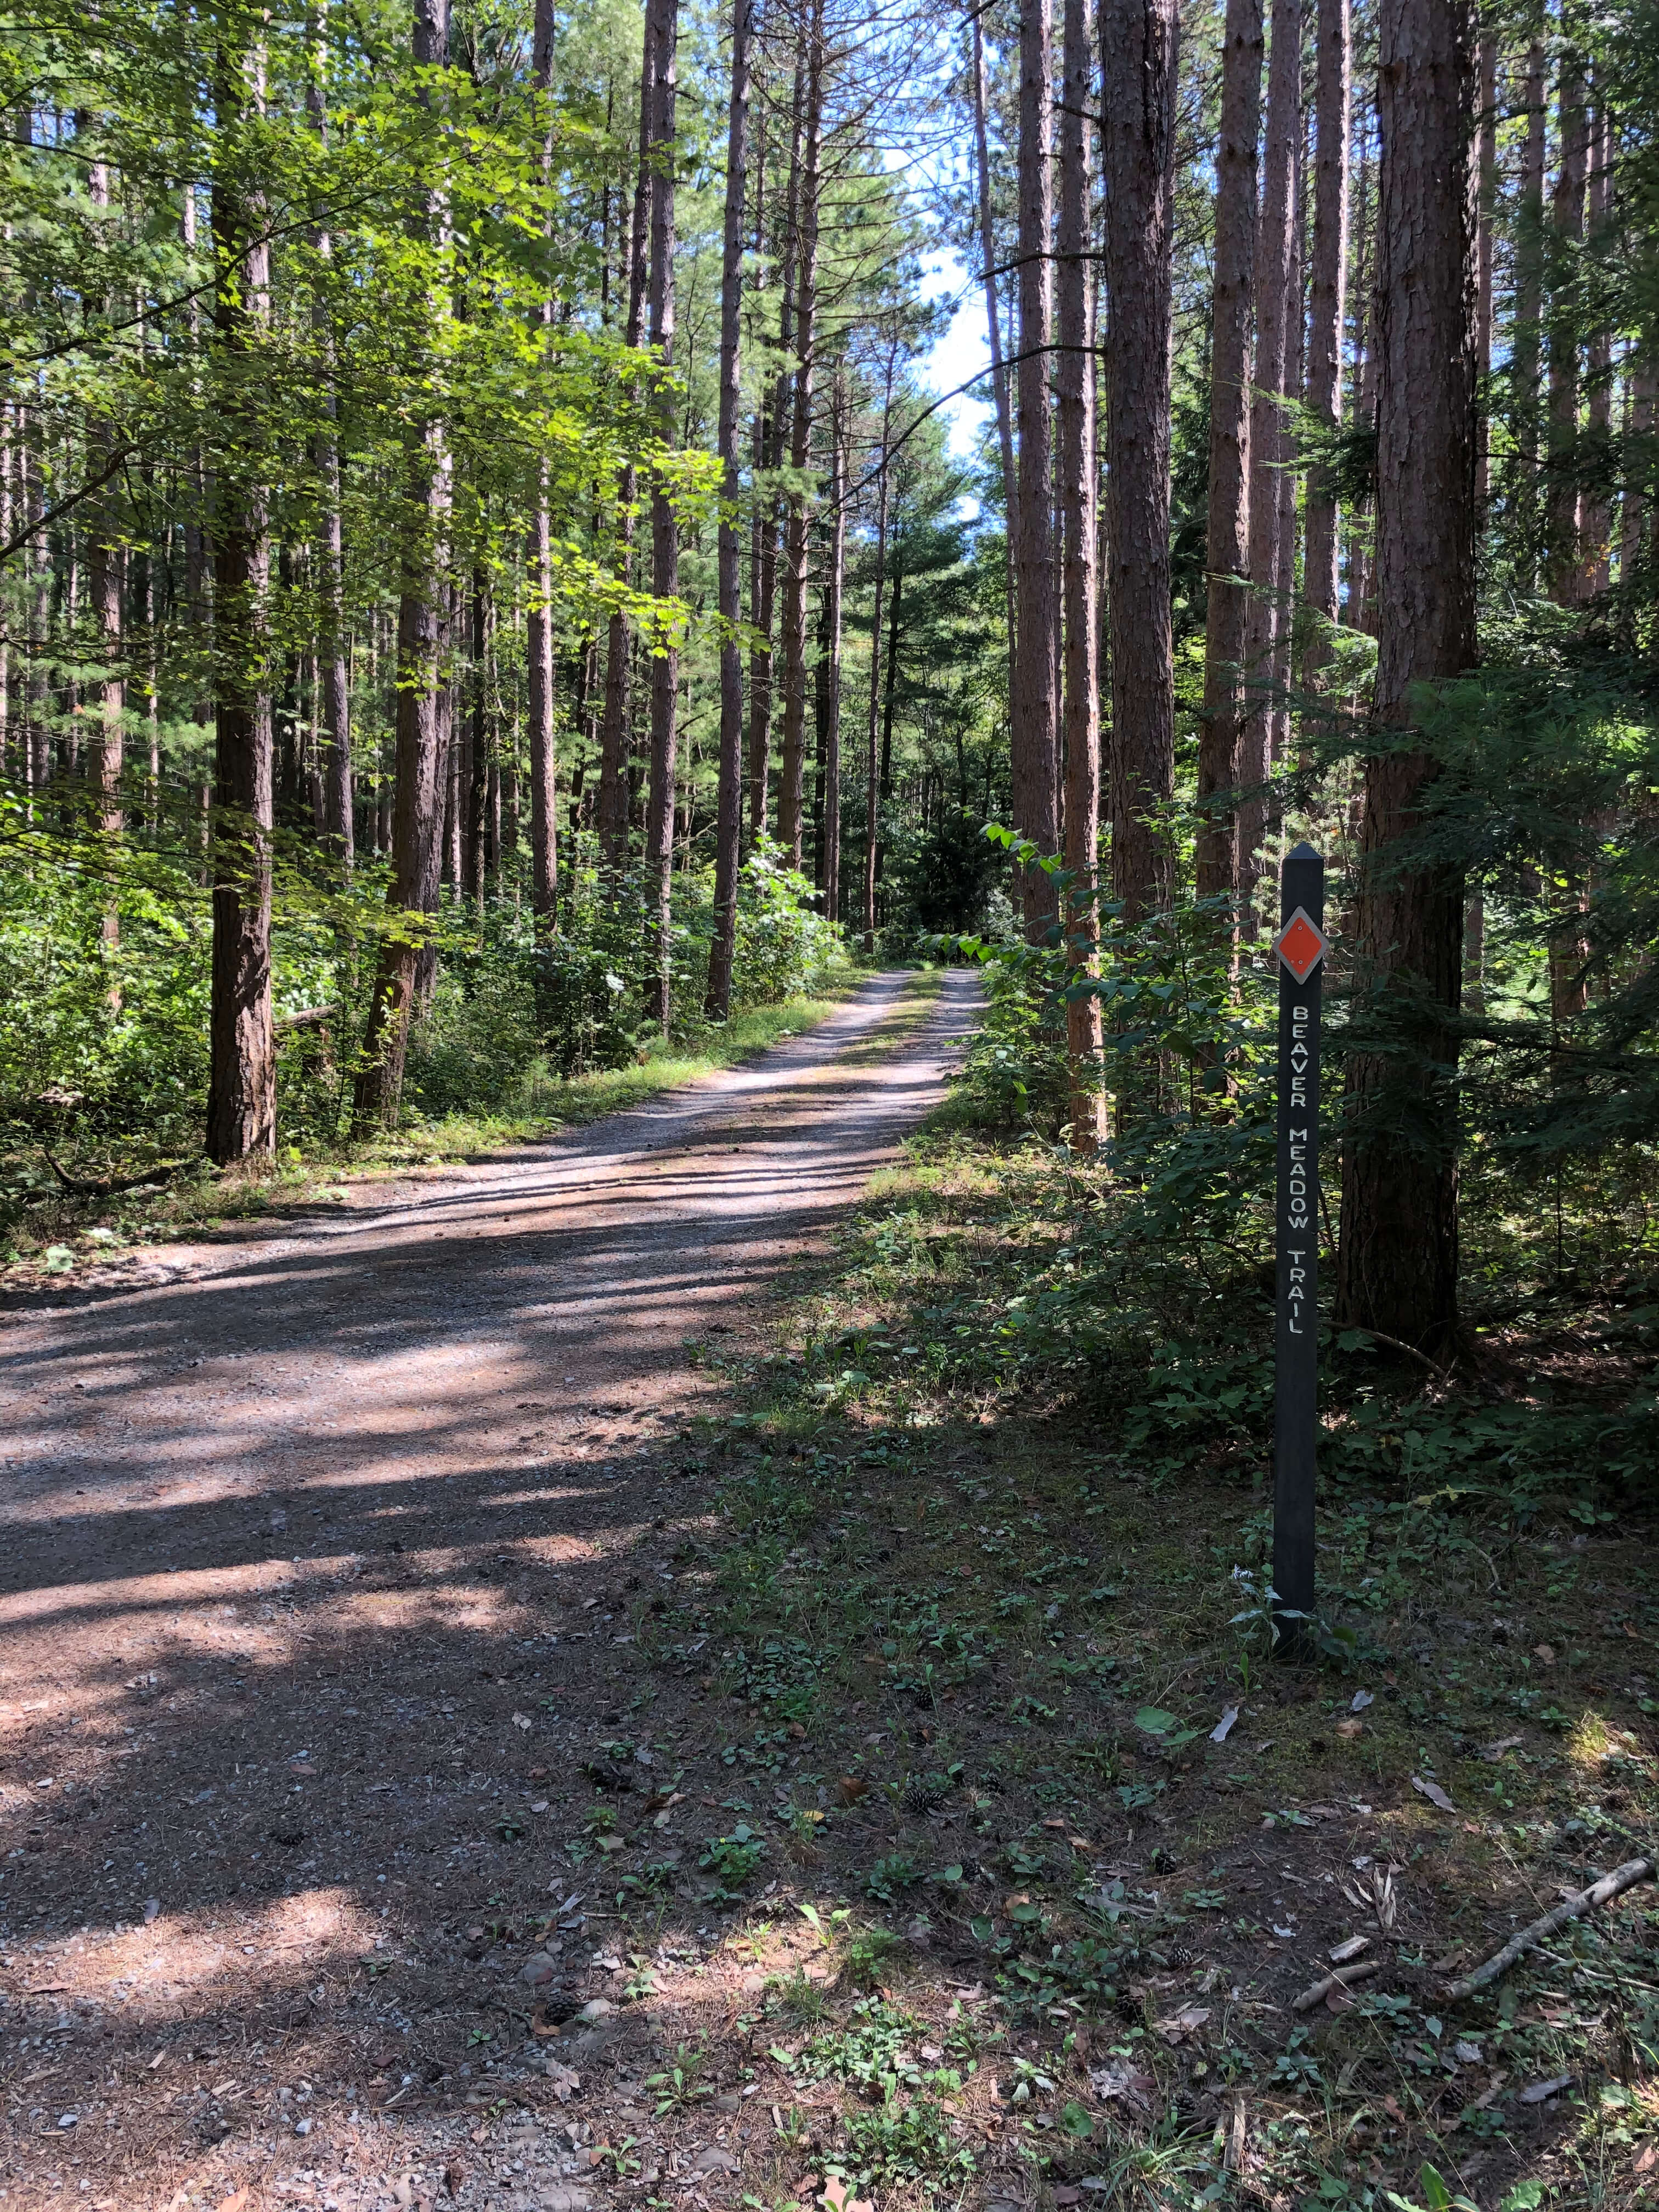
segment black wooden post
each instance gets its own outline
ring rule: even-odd
[[[1323,932],[1324,870],[1322,858],[1304,842],[1286,854],[1281,874],[1281,928],[1273,944],[1279,966],[1275,1465],[1273,1585],[1279,1613],[1306,1617],[1283,1620],[1280,1649],[1291,1657],[1308,1650],[1308,1623],[1315,1612],[1315,1499],[1316,1468],[1319,1185],[1318,1133],[1322,963],[1328,943]]]

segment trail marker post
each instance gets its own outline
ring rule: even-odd
[[[1286,1656],[1304,1656],[1309,1647],[1308,1627],[1315,1611],[1315,1495],[1316,1474],[1320,1081],[1322,964],[1329,945],[1323,930],[1324,866],[1322,856],[1304,842],[1287,854],[1281,872],[1281,927],[1273,944],[1279,971],[1275,1348],[1275,1462],[1273,1583]]]

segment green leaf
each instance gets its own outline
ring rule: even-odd
[[[1419,2170],[1419,2185],[1423,2191],[1428,2212],[1448,2212],[1453,2202],[1451,2195],[1443,2179],[1434,2167],[1425,2160]]]
[[[1133,1724],[1139,1731],[1152,1736],[1162,1736],[1182,1727],[1178,1717],[1164,1710],[1146,1705],[1138,1710],[1133,1717]]]
[[[1059,2116],[1060,2128],[1066,2134],[1084,2140],[1094,2134],[1093,2118],[1081,2104],[1073,2100],[1067,2102]]]

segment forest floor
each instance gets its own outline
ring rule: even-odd
[[[10,1303],[3,1376],[9,1450],[3,1695],[0,2204],[133,2210],[459,2204],[504,2212],[783,2212],[792,2205],[1160,2206],[1436,2207],[1425,2157],[1480,2210],[1651,2203],[1659,2171],[1655,1890],[1638,1887],[1473,2001],[1448,2004],[1443,1985],[1659,1823],[1659,1595],[1643,1529],[1617,1522],[1498,1535],[1353,1499],[1321,1530],[1344,1579],[1376,1581],[1389,1604],[1342,1670],[1264,1666],[1233,1620],[1258,1500],[1236,1481],[1149,1473],[1076,1406],[935,1392],[921,1376],[951,1268],[1004,1289],[1020,1265],[973,1175],[933,1170],[903,1140],[939,1097],[973,983],[878,978],[826,1024],[746,1067],[522,1155],[359,1193],[352,1212],[132,1259],[133,1280]],[[1291,2002],[1353,1938],[1376,1974],[1299,2014]]]

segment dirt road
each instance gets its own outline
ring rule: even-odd
[[[430,2201],[576,2212],[594,2186],[580,2071],[608,2069],[625,2095],[641,2063],[608,2048],[605,2005],[573,2042],[532,2034],[604,1937],[558,1842],[593,1791],[577,1772],[646,1701],[632,1643],[676,1582],[675,1553],[712,1486],[685,1424],[715,1389],[686,1347],[757,1327],[779,1276],[823,1238],[933,1103],[973,1004],[972,979],[951,974],[931,1006],[882,975],[821,1028],[738,1068],[575,1134],[401,1189],[362,1186],[329,1214],[265,1235],[149,1255],[102,1288],[10,1311],[0,1344],[4,1489],[0,2028],[8,2118],[0,2203],[122,2207],[312,2203],[356,2209]],[[718,2161],[685,2185],[717,2195],[729,2175]]]

